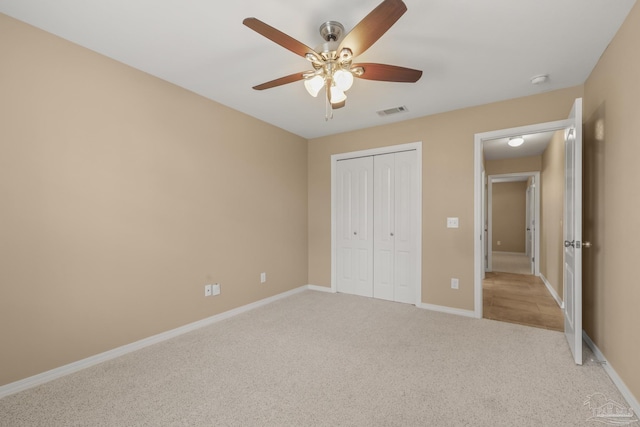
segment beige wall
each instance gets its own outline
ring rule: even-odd
[[[383,126],[310,140],[308,153],[309,211],[309,283],[327,287],[331,285],[331,210],[330,155],[335,154],[418,141],[423,141],[423,196],[422,301],[428,303],[473,311],[474,221],[474,134],[495,130],[565,119],[568,115],[575,98],[582,96],[582,86],[425,117]],[[446,229],[446,218],[450,216],[457,216],[460,220],[460,229]],[[460,290],[451,290],[450,277],[460,278]]]
[[[637,51],[640,38],[640,4],[636,3],[626,20],[585,83],[584,210],[584,241],[592,241],[593,247],[584,251],[584,328],[637,399],[640,400],[640,335],[637,330],[640,325],[640,290],[638,267],[640,256],[640,222],[637,214],[640,209],[640,168],[637,163],[640,158],[640,120],[638,105],[640,98],[640,56]]]
[[[541,156],[527,156],[529,157],[510,158],[506,159],[492,160],[485,161],[485,171],[487,176],[491,175],[506,174],[524,172],[535,172],[541,170]]]
[[[534,156],[520,157],[485,161],[485,172],[488,177],[492,175],[511,174],[526,172],[540,172],[542,163],[542,155]],[[497,245],[497,240],[503,241],[503,239],[497,239],[495,235],[495,221],[492,225],[493,236],[492,245],[493,251],[518,252],[526,252],[526,237],[522,234],[522,249],[513,251],[505,249],[502,245]],[[523,223],[519,226],[526,230],[526,189],[532,180],[531,176],[525,184],[525,205],[522,218]],[[495,204],[491,209],[495,219],[496,212]],[[496,185],[494,182],[493,187],[493,191],[495,191]],[[512,235],[515,231],[511,231]]]
[[[505,182],[492,184],[492,249],[495,251],[525,253],[526,249],[525,235],[526,225],[526,199],[527,181],[520,181],[518,182]]]
[[[308,283],[307,276],[307,141],[0,14],[0,195],[2,202],[0,229],[0,386]],[[218,281],[222,286],[221,296],[204,298],[204,284]],[[267,272],[267,284],[259,284],[260,272]]]
[[[564,193],[564,131],[557,131],[542,156],[541,188],[540,205],[541,212],[540,237],[540,271],[559,296],[563,299],[563,225]]]

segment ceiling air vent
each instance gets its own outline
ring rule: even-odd
[[[382,117],[400,113],[404,113],[408,111],[407,107],[405,106],[401,106],[397,107],[383,110],[377,111],[377,114]]]

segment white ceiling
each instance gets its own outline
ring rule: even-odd
[[[521,146],[511,148],[508,144],[510,138],[507,137],[490,140],[485,140],[483,143],[484,160],[495,160],[522,157],[537,156],[542,155],[549,144],[555,132],[554,130],[549,132],[543,132],[539,133],[522,135],[525,141]]]
[[[348,32],[382,0],[251,0],[222,2],[217,0],[0,0],[1,12],[257,118],[306,138],[313,138],[582,84],[613,37],[635,2],[630,0],[405,0],[408,10],[382,38],[354,61],[383,63],[424,70],[423,78],[414,84],[357,80],[349,92],[346,107],[336,111],[333,119],[325,123],[323,99],[310,97],[299,82],[263,91],[251,90],[252,86],[283,76],[310,69],[308,62],[242,25],[243,18],[254,16],[313,48],[323,42],[317,30],[324,21],[333,20],[341,22]],[[405,105],[410,112],[381,118],[375,111]],[[549,74],[549,83],[535,86],[530,83],[531,76]]]

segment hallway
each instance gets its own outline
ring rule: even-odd
[[[521,324],[536,327],[560,331],[564,331],[564,319],[562,311],[539,277],[528,275],[498,272],[488,272],[483,282],[483,318]]]

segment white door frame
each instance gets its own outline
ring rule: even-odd
[[[546,132],[562,130],[571,125],[571,120],[562,120],[558,121],[542,123],[519,127],[474,134],[474,251],[474,316],[477,318],[483,318],[482,274],[483,266],[484,251],[482,239],[483,229],[482,222],[482,208],[483,204],[482,195],[483,145],[484,141],[500,138],[506,138],[526,134]]]
[[[337,292],[337,258],[336,241],[335,237],[337,220],[336,214],[337,196],[335,189],[336,177],[336,165],[339,160],[344,160],[353,158],[393,153],[397,152],[415,150],[417,157],[417,183],[418,187],[417,192],[418,196],[417,205],[418,229],[416,235],[416,265],[415,276],[417,280],[415,305],[420,305],[422,302],[421,294],[422,284],[422,176],[422,141],[410,143],[390,146],[331,155],[331,292]]]
[[[539,276],[539,252],[540,232],[538,225],[540,222],[540,205],[538,201],[540,198],[540,173],[538,170],[533,172],[523,172],[504,174],[489,175],[487,179],[488,182],[487,201],[488,199],[487,230],[486,236],[487,240],[486,244],[487,250],[487,271],[492,271],[492,230],[493,226],[492,219],[493,208],[492,203],[493,183],[522,181],[526,178],[533,177],[535,181],[534,189],[536,202],[534,207],[535,211],[534,219],[536,225],[534,239],[535,239],[535,269],[532,274]]]

